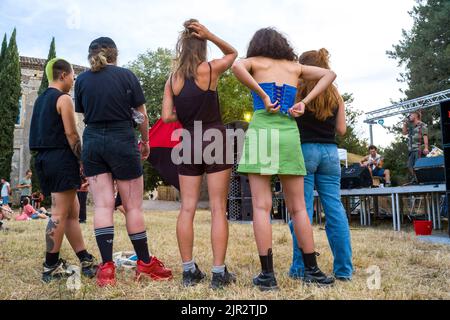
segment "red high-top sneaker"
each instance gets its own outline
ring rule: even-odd
[[[96,274],[97,280],[96,281],[98,286],[103,287],[110,285],[113,286],[116,284],[115,269],[115,264],[112,262],[108,262],[104,264],[103,263],[98,266],[97,275]]]
[[[139,281],[142,276],[146,276],[152,279],[157,281],[170,280],[173,278],[172,271],[164,266],[164,264],[154,256],[151,259],[150,263],[146,264],[142,261],[138,260],[137,264],[136,273],[136,280]]]

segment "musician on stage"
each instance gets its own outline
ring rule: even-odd
[[[384,178],[386,187],[391,187],[391,178],[390,169],[383,169],[384,161],[384,157],[378,154],[378,150],[376,146],[372,145],[369,148],[369,154],[360,160],[360,165],[364,167],[368,167],[372,177],[379,177]]]
[[[425,157],[429,153],[428,134],[428,129],[426,124],[421,121],[421,114],[418,110],[409,115],[403,125],[402,134],[408,136],[408,150],[409,152],[407,166],[408,167],[411,179],[411,183],[417,183],[417,178],[414,171],[414,166],[416,162],[419,158]]]

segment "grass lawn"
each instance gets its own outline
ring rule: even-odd
[[[303,286],[299,281],[291,280],[287,275],[292,255],[291,238],[286,224],[273,224],[274,260],[280,291],[264,293],[252,287],[251,278],[259,272],[259,260],[253,236],[253,230],[250,224],[230,224],[230,235],[227,262],[230,271],[237,273],[238,283],[224,290],[216,291],[209,289],[210,272],[212,260],[210,240],[210,217],[208,211],[199,211],[196,215],[194,256],[201,269],[208,273],[208,281],[196,287],[186,289],[181,286],[181,266],[175,232],[177,212],[152,211],[145,213],[151,251],[174,270],[174,280],[169,282],[153,282],[135,283],[131,271],[118,272],[118,283],[116,287],[103,289],[96,287],[94,280],[82,279],[81,289],[74,291],[67,289],[65,281],[55,282],[48,285],[42,284],[40,280],[45,245],[44,240],[45,221],[7,222],[8,231],[0,231],[0,300],[11,299],[222,299],[435,299],[450,299],[450,247],[418,242],[411,230],[404,232],[393,232],[390,225],[367,228],[353,226],[351,231],[355,272],[354,279],[351,283],[337,282],[334,287],[325,289]],[[329,274],[332,270],[332,258],[323,227],[314,226],[317,251],[322,254],[318,259],[321,268]],[[116,214],[114,251],[133,250],[126,232],[123,216]],[[82,226],[88,249],[99,257],[93,232],[91,212],[88,223]],[[381,285],[379,289],[368,289],[371,274],[366,272],[370,266],[376,266],[380,269]],[[78,260],[65,239],[61,253],[62,257],[72,264],[77,264]]]

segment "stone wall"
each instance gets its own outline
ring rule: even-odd
[[[30,167],[30,160],[31,156],[28,145],[31,120],[34,105],[42,79],[45,60],[36,58],[20,57],[21,67],[21,86],[22,90],[20,114],[20,121],[16,126],[14,132],[14,152],[12,160],[11,175],[11,187],[15,189],[20,179]],[[81,135],[84,127],[81,115],[77,115],[77,126]],[[13,194],[13,203],[17,204],[19,197],[20,191],[14,189]],[[74,66],[75,73],[77,74],[83,71],[84,67]]]

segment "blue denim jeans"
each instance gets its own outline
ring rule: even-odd
[[[338,153],[337,146],[333,144],[305,143],[302,147],[307,173],[304,180],[304,192],[307,211],[311,222],[313,221],[314,203],[314,186],[316,186],[326,217],[325,229],[334,259],[334,274],[338,277],[351,278],[353,273],[351,241],[348,220],[340,198],[340,185],[341,171]],[[290,221],[289,225],[293,239],[293,259],[289,274],[293,278],[303,277],[304,267],[303,260],[293,228],[292,221]]]

